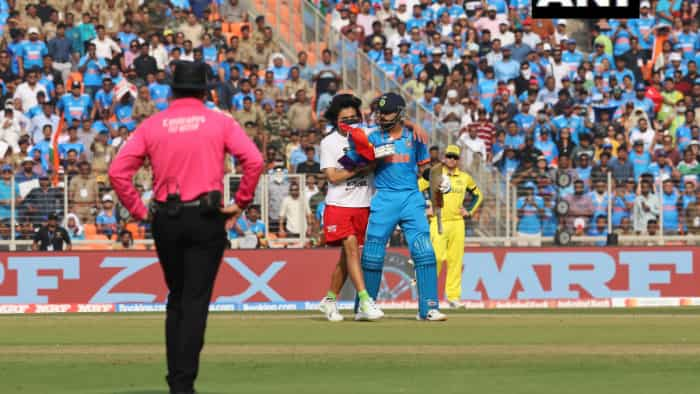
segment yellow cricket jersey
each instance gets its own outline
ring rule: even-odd
[[[450,176],[451,188],[450,192],[443,195],[442,221],[461,220],[463,219],[459,209],[462,208],[466,193],[472,194],[474,200],[467,209],[471,215],[475,212],[483,201],[483,194],[470,175],[458,169],[457,168],[453,174],[449,174],[448,169],[443,166],[443,174]],[[419,189],[422,191],[429,188],[429,182],[421,177],[419,180]]]

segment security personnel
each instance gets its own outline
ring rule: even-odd
[[[153,235],[160,263],[169,292],[167,301],[166,342],[168,372],[167,379],[171,393],[194,393],[194,382],[198,374],[199,356],[202,348],[209,305],[216,275],[227,243],[226,228],[252,199],[264,164],[261,154],[242,128],[233,118],[207,108],[204,103],[207,89],[206,63],[180,62],[175,65],[172,88],[175,99],[167,109],[146,119],[135,131],[114,160],[109,170],[111,184],[122,203],[136,220],[152,219]],[[224,174],[224,158],[226,153],[232,154],[243,167],[243,176],[233,204],[223,208],[221,199]],[[154,202],[150,210],[143,204],[132,182],[132,178],[147,156],[151,160],[154,179]]]
[[[483,194],[470,175],[457,168],[460,161],[460,149],[455,145],[450,145],[446,147],[443,169],[443,176],[449,177],[450,190],[443,195],[443,206],[441,211],[442,229],[442,234],[438,233],[437,216],[432,216],[430,226],[431,239],[436,256],[438,277],[445,263],[447,264],[446,291],[447,298],[450,308],[457,308],[461,299],[463,257],[464,253],[465,229],[464,217],[472,217],[483,201]],[[468,192],[471,196],[471,200],[465,209],[464,202]]]

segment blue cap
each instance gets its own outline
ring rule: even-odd
[[[387,114],[400,112],[406,107],[406,103],[404,99],[399,95],[395,93],[392,92],[381,95],[378,99],[377,102],[377,107],[381,113]]]
[[[13,169],[11,165],[7,164],[6,164],[2,166],[1,170],[4,171],[12,171],[12,169]]]
[[[694,81],[694,84],[700,84],[700,78],[696,78]]]
[[[402,39],[399,44],[399,46],[407,45],[409,46],[411,45],[409,41],[405,39]]]
[[[636,86],[636,90],[639,91],[645,91],[646,89],[646,87],[644,83],[637,83]]]
[[[275,103],[274,100],[270,99],[265,99],[261,101],[261,106],[268,104],[273,107],[274,107]]]
[[[576,44],[576,40],[574,39],[569,39],[567,42],[567,44]]]

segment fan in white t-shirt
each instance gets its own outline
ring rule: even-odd
[[[326,244],[342,246],[341,255],[336,268],[332,274],[330,288],[327,294],[320,303],[320,309],[326,316],[329,321],[340,321],[344,318],[338,311],[336,300],[348,275],[358,292],[359,304],[356,319],[367,320],[376,320],[383,317],[383,313],[369,296],[366,290],[360,262],[360,247],[364,240],[369,214],[369,206],[373,191],[372,169],[368,167],[349,169],[343,167],[339,161],[345,155],[349,148],[348,136],[337,127],[340,122],[355,127],[362,122],[361,100],[350,94],[337,94],[332,100],[324,116],[335,130],[323,139],[320,146],[320,166],[328,181],[328,187],[323,221],[324,225],[323,230]]]

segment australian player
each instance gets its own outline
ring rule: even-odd
[[[443,177],[449,177],[450,190],[443,195],[443,206],[441,210],[442,233],[438,232],[437,218],[434,214],[431,218],[430,229],[432,243],[437,257],[437,269],[438,275],[446,263],[446,295],[450,308],[457,308],[461,306],[462,269],[464,252],[465,234],[465,226],[464,217],[473,217],[483,201],[483,196],[481,191],[469,174],[460,170],[458,166],[460,159],[460,149],[455,145],[448,145],[445,151],[445,160],[442,169]],[[472,197],[465,207],[465,198],[468,194]]]
[[[366,289],[360,262],[360,247],[364,241],[369,214],[370,200],[374,192],[372,181],[372,167],[367,166],[350,170],[344,168],[338,161],[346,155],[349,145],[348,135],[337,125],[340,123],[355,127],[359,126],[362,120],[361,109],[361,100],[351,94],[337,94],[324,115],[334,130],[322,140],[320,147],[321,168],[328,180],[328,189],[326,197],[326,207],[324,213],[324,235],[327,244],[341,246],[341,256],[331,277],[330,290],[320,304],[320,309],[330,321],[342,321],[343,317],[338,311],[336,299],[348,275],[358,293],[359,302],[358,313],[362,320],[376,320],[382,318],[384,314],[376,305]]]

